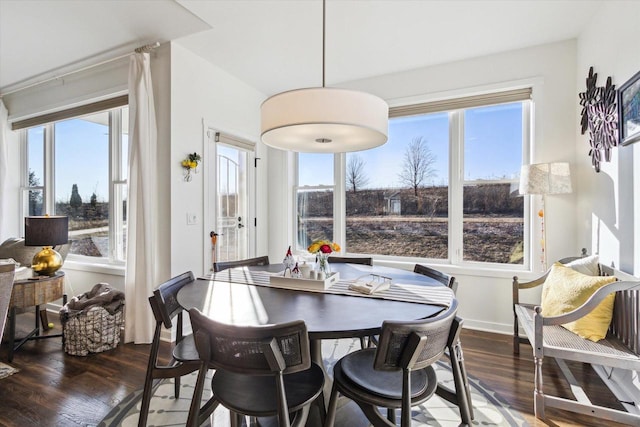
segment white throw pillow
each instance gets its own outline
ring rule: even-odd
[[[600,276],[599,259],[597,254],[586,257],[577,259],[564,265],[571,268],[576,271],[586,275],[593,276]]]

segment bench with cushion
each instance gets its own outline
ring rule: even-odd
[[[547,406],[632,425],[640,425],[640,416],[626,411],[594,405],[574,377],[564,361],[568,360],[615,368],[640,371],[640,331],[638,314],[640,283],[638,279],[598,263],[596,257],[583,258],[566,258],[559,261],[544,276],[528,282],[520,282],[517,276],[513,278],[514,344],[514,353],[519,354],[519,343],[529,341],[533,348],[535,368],[534,402],[536,418],[544,419]],[[551,395],[545,392],[542,377],[542,368],[545,357],[553,357],[571,386],[575,400]],[[538,305],[520,303],[520,291],[543,285],[542,302]],[[520,323],[527,338],[519,336],[518,324]]]

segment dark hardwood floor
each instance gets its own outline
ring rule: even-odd
[[[114,405],[126,396],[143,385],[149,345],[120,344],[117,349],[83,357],[65,355],[61,348],[60,338],[28,342],[16,355],[11,365],[18,368],[20,372],[0,381],[0,426],[58,426],[62,427],[89,426],[98,424]],[[520,357],[513,356],[510,336],[467,330],[463,330],[462,339],[468,373],[498,393],[533,426],[617,426],[621,425],[561,411],[548,410],[548,419],[544,421],[537,420],[533,415],[533,360],[530,346],[522,345]],[[615,399],[589,365],[571,364],[575,377],[588,384],[590,394],[598,397],[598,404],[618,407]],[[570,396],[568,386],[559,379],[559,369],[552,363],[546,363],[545,386]],[[7,345],[3,344],[0,350],[0,360],[6,363]]]

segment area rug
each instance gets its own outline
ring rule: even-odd
[[[19,372],[19,370],[1,362],[0,363],[0,379],[2,379]]]
[[[174,388],[172,380],[165,380],[159,383],[151,400],[147,426],[179,426],[185,424],[197,374],[193,373],[182,378],[180,399],[174,399]],[[479,380],[469,377],[474,413],[473,425],[490,426],[528,426],[528,424],[516,410],[510,408],[508,403]],[[456,406],[435,395],[423,404],[413,409],[412,414],[413,422],[411,427],[438,426],[459,426],[461,422],[459,410]],[[128,396],[104,418],[99,427],[137,426],[142,390],[138,390]],[[332,372],[332,368],[336,361],[345,354],[360,348],[359,341],[350,340],[328,340],[323,342],[323,353],[328,372]],[[454,390],[451,369],[445,363],[437,363],[436,370],[439,382]],[[229,418],[225,408],[218,407],[207,425],[217,427],[227,427]]]

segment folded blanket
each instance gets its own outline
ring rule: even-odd
[[[124,305],[124,293],[114,289],[107,283],[97,283],[91,290],[73,298],[59,311],[61,315],[73,316],[82,313],[87,313],[92,307],[103,307],[112,315]]]

